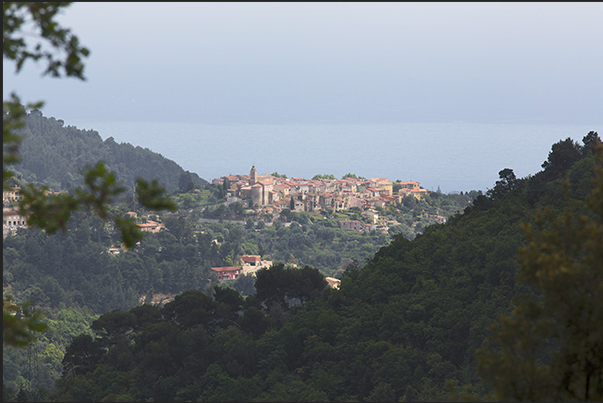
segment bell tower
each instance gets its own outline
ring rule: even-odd
[[[250,179],[249,183],[252,187],[256,182],[257,184],[257,172],[255,166],[252,166],[250,173]]]

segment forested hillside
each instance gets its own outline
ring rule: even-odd
[[[32,301],[35,307],[43,310],[51,329],[42,336],[40,341],[29,346],[26,354],[10,348],[5,349],[3,378],[9,389],[44,390],[54,390],[54,383],[62,371],[61,363],[68,343],[101,314],[115,309],[128,310],[146,300],[169,298],[191,288],[209,292],[216,279],[209,267],[228,265],[236,262],[241,254],[260,254],[265,260],[318,268],[323,275],[339,276],[353,261],[362,263],[389,242],[396,229],[389,231],[358,232],[340,229],[337,219],[359,218],[359,210],[316,216],[300,213],[289,212],[271,225],[264,222],[260,216],[244,216],[242,207],[237,203],[225,207],[222,189],[205,183],[195,186],[193,174],[184,173],[178,168],[167,184],[166,188],[176,188],[174,196],[182,208],[178,213],[159,218],[166,227],[166,231],[157,234],[147,233],[140,245],[127,253],[112,255],[107,252],[112,247],[119,247],[121,240],[115,228],[86,211],[77,212],[69,224],[67,232],[50,235],[36,229],[20,230],[3,241],[4,293],[19,302]],[[147,150],[125,144],[118,145],[110,140],[103,142],[97,133],[64,126],[62,122],[33,111],[26,116],[26,126],[22,132],[24,139],[24,160],[17,168],[17,178],[38,180],[54,189],[81,185],[75,166],[96,163],[101,157],[111,162],[109,143],[123,155],[124,164],[137,159],[136,154],[168,164],[172,163]],[[398,207],[414,222],[429,223],[421,216],[424,211],[435,213],[466,205],[472,198],[468,195],[442,195],[435,193],[419,203],[412,198]],[[130,200],[109,207],[117,216],[124,217],[127,211],[136,210],[143,218],[149,213]],[[245,277],[231,285],[245,296],[255,292],[254,279]],[[197,222],[203,209],[220,218],[237,218],[239,223]],[[118,170],[115,176],[133,181],[136,175]],[[415,237],[409,226],[405,234]],[[391,212],[379,209],[384,216]]]
[[[45,184],[55,191],[72,189],[82,184],[81,170],[87,166],[94,166],[102,160],[124,185],[130,189],[134,188],[137,177],[150,181],[156,178],[169,194],[177,190],[180,178],[189,174],[176,163],[148,149],[126,143],[119,144],[110,136],[104,142],[98,132],[91,130],[80,130],[73,126],[64,126],[63,120],[44,117],[40,111],[34,109],[25,117],[25,126],[20,133],[23,137],[21,147],[22,161],[13,165],[11,169],[21,174],[23,180]],[[189,173],[195,184],[203,184],[208,183],[193,173]]]
[[[72,217],[68,232],[48,235],[36,229],[23,229],[3,240],[3,266],[4,292],[18,301],[30,300],[45,313],[46,318],[53,324],[53,331],[45,333],[41,341],[27,348],[36,350],[38,369],[33,379],[29,369],[28,358],[11,348],[5,348],[4,361],[4,381],[13,388],[34,379],[33,385],[50,390],[54,388],[54,380],[61,372],[61,362],[68,342],[101,314],[117,309],[126,311],[140,304],[141,299],[169,298],[191,288],[209,293],[216,280],[210,267],[229,265],[242,254],[260,254],[266,259],[304,266],[304,262],[315,263],[326,275],[339,275],[354,259],[363,262],[390,239],[383,233],[362,233],[338,228],[330,219],[316,224],[292,222],[290,226],[269,225],[259,229],[238,223],[197,223],[183,214],[163,217],[164,231],[146,234],[141,243],[130,251],[112,255],[109,249],[120,245],[119,235],[97,217],[85,212],[78,212]],[[233,287],[246,296],[255,292],[253,278],[242,277]],[[114,208],[122,216],[127,210],[122,205]],[[81,319],[76,328],[70,318]]]
[[[83,216],[66,235],[52,237],[33,231],[6,240],[4,249],[5,287],[43,280],[42,286],[29,292],[60,313],[71,307],[77,312],[104,313],[64,349],[63,371],[54,393],[37,393],[52,401],[287,401],[442,401],[450,399],[449,385],[474,385],[474,398],[484,400],[490,390],[478,374],[474,353],[484,343],[490,324],[511,309],[510,300],[528,289],[517,282],[518,248],[527,242],[519,223],[535,223],[541,209],[548,205],[555,216],[565,207],[563,178],[569,178],[568,201],[577,203],[577,210],[587,213],[583,201],[592,188],[593,170],[597,163],[591,148],[599,136],[591,131],[579,145],[568,138],[553,145],[542,171],[526,178],[516,178],[511,169],[503,169],[494,187],[445,224],[428,226],[423,234],[410,241],[400,234],[368,260],[346,266],[339,291],[328,287],[319,271],[307,265],[294,270],[281,264],[258,273],[253,295],[241,296],[236,290],[208,282],[209,256],[222,256],[210,232],[195,234],[184,219],[167,220],[168,231],[144,239],[137,251],[109,257],[96,242],[108,245],[115,241],[103,227]],[[181,294],[166,304],[134,306],[137,295],[159,291]],[[66,267],[62,260],[69,254],[80,258]],[[291,229],[302,235],[311,228],[298,225]],[[234,233],[231,247],[244,249]]]

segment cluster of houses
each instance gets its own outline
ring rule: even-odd
[[[10,189],[3,189],[3,237],[6,237],[8,234],[16,232],[18,228],[27,228],[26,217],[19,212],[16,207],[17,203],[23,198],[20,194],[20,187],[14,187]]]
[[[136,225],[141,232],[146,232],[157,233],[166,228],[163,223],[148,219],[144,216],[142,222],[137,223]],[[123,244],[119,247],[112,246],[114,247],[109,248],[108,253],[114,255],[118,255],[119,253],[127,251],[127,248]],[[136,220],[138,217],[138,213],[130,211],[126,213],[126,217],[132,219]],[[141,244],[137,241],[137,245]]]
[[[27,217],[19,212],[17,208],[17,204],[23,197],[20,193],[20,187],[16,186],[12,188],[3,190],[3,238],[10,234],[14,234],[19,228],[28,228],[27,221]],[[146,219],[141,222],[136,224],[142,232],[149,232],[156,233],[165,228],[164,224],[156,221]],[[108,252],[113,255],[118,254],[124,250],[123,246],[121,247],[111,247]],[[136,219],[138,217],[136,212],[126,212],[127,217]]]
[[[393,192],[393,183],[385,178],[360,179],[353,177],[347,177],[339,180],[333,179],[322,179],[284,178],[271,175],[258,175],[254,165],[248,175],[231,175],[213,179],[212,184],[225,187],[228,193],[227,204],[238,202],[249,208],[260,208],[264,213],[278,216],[283,209],[287,209],[297,212],[319,212],[323,210],[345,210],[356,206],[369,214],[377,214],[367,209],[399,204],[404,196],[412,195],[419,200],[429,192],[420,186],[420,182],[396,182],[398,190]],[[376,228],[377,219],[373,216],[373,223],[367,223],[356,220],[341,221],[342,228],[360,230],[372,230]]]
[[[289,179],[271,175],[258,175],[254,165],[248,175],[230,175],[214,179],[212,183],[226,188],[228,193],[227,204],[238,202],[249,208],[259,208],[264,213],[278,216],[283,209],[299,212],[319,212],[323,210],[346,210],[353,207],[357,207],[363,210],[362,215],[369,217],[366,222],[355,220],[344,220],[339,223],[342,228],[363,231],[371,231],[377,228],[378,215],[371,208],[400,203],[403,197],[410,195],[420,199],[429,192],[425,189],[421,188],[419,182],[396,182],[398,191],[393,193],[393,183],[385,178],[358,179],[352,176],[338,180],[334,179],[313,179],[295,178]],[[259,255],[243,255],[239,266],[216,267],[210,268],[217,273],[218,281],[229,281],[238,279],[242,275],[254,275],[257,270],[264,267],[269,268],[273,262],[263,261]],[[19,187],[3,191],[3,233],[4,237],[20,228],[27,228],[26,218],[16,210],[15,205],[20,200]],[[165,226],[161,223],[148,219],[136,224],[142,232],[160,232]],[[331,287],[338,288],[340,280],[328,277],[327,281]],[[118,254],[123,248],[110,248],[109,253]],[[137,213],[128,211],[127,216],[136,219]],[[435,218],[445,220],[444,216]]]
[[[17,208],[17,204],[23,197],[20,193],[20,187],[16,186],[9,189],[3,189],[3,237],[5,237],[9,234],[14,233],[20,228],[27,228],[27,217],[19,212]],[[165,228],[164,224],[151,220],[144,220],[144,222],[136,224],[142,232],[149,232],[156,233]],[[129,212],[125,215],[130,218],[137,219],[137,213],[133,212]],[[119,253],[117,247],[115,250],[111,250],[110,253],[114,254]]]
[[[421,188],[419,182],[396,182],[401,187],[395,194],[393,190],[393,183],[385,178],[374,178],[366,180],[350,177],[338,180],[334,179],[323,179],[283,178],[270,175],[258,175],[254,165],[248,175],[231,175],[213,179],[212,184],[225,186],[228,192],[228,203],[240,202],[247,207],[259,207],[270,212],[287,208],[293,211],[317,212],[328,209],[335,211],[348,209],[352,207],[364,208],[371,207],[382,207],[386,205],[399,203],[404,196],[412,195],[419,199],[429,192],[425,189]]]
[[[215,272],[219,282],[233,281],[238,279],[241,275],[251,275],[255,277],[257,271],[263,268],[270,269],[272,266],[272,262],[268,261],[262,260],[260,255],[242,255],[240,259],[240,266],[233,266],[211,267],[211,270]],[[340,280],[333,277],[326,277],[325,279],[331,288],[339,289],[340,284]]]
[[[153,220],[147,219],[145,217],[144,221],[136,224],[141,232],[146,232],[157,233],[166,228],[163,223],[157,222]],[[137,213],[131,211],[126,213],[127,218],[135,219],[138,217]]]
[[[254,276],[257,271],[263,268],[269,268],[273,265],[271,261],[262,260],[260,255],[242,255],[240,258],[240,266],[230,266],[214,267],[210,268],[217,274],[218,281],[222,282],[223,281],[234,280],[238,279],[242,275],[250,275]]]
[[[263,213],[278,216],[283,209],[299,212],[319,212],[323,210],[344,210],[355,207],[366,209],[400,203],[402,198],[408,195],[421,199],[429,191],[420,187],[419,182],[397,182],[398,191],[393,193],[393,183],[385,178],[372,178],[367,180],[350,177],[338,180],[334,179],[323,179],[283,178],[271,175],[258,175],[254,165],[248,175],[231,175],[213,179],[212,183],[226,187],[228,193],[227,204],[238,202],[249,208],[260,208]],[[26,220],[13,206],[20,197],[19,187],[3,191],[3,216],[4,220],[3,231],[4,236],[22,227],[27,227]],[[354,220],[348,220],[341,223],[342,228],[361,230],[374,230],[376,226],[376,218],[373,224]],[[146,222],[137,224],[142,232],[160,232],[163,224],[148,220]],[[134,211],[127,214],[136,217]]]
[[[239,187],[230,187],[228,193],[232,193],[231,197],[237,198],[245,194],[250,198],[249,202],[263,206],[267,205],[264,191],[266,190],[269,199],[274,202],[287,200],[286,196],[281,199],[282,189],[288,188],[287,194],[290,200],[302,201],[307,199],[307,195],[313,196],[316,189],[324,189],[317,185],[319,181],[296,180],[292,181],[270,179],[263,178],[259,180],[255,177],[255,168],[253,168],[248,178],[240,179],[231,183],[235,186],[242,180],[253,181],[255,185],[242,187],[254,187],[254,191],[245,193],[247,189],[240,192],[233,192]],[[272,261],[262,260],[260,255],[243,255],[239,266],[211,267],[220,282],[236,280],[242,275],[254,275],[259,269],[272,267]],[[21,215],[15,207],[21,198],[19,186],[3,191],[3,233],[4,237],[20,228],[27,228],[26,217]],[[165,228],[164,224],[149,219],[137,224],[141,231],[156,233]],[[332,288],[339,288],[340,280],[327,276],[326,281]],[[109,248],[108,253],[115,255],[125,250],[123,246]],[[137,212],[126,212],[127,217],[134,219],[138,218]],[[346,202],[342,202],[336,209],[346,208]],[[317,211],[319,204],[310,209],[302,211]],[[380,185],[385,189],[388,185],[382,179]],[[334,186],[331,197],[336,193],[337,186]],[[281,209],[286,207],[281,203],[277,203]],[[302,207],[292,209],[300,212]],[[337,202],[341,201],[336,197]]]

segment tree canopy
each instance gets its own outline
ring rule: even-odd
[[[17,74],[27,60],[38,61],[43,58],[46,62],[44,73],[57,77],[73,77],[84,80],[82,58],[87,57],[90,51],[79,44],[79,39],[68,30],[60,26],[55,19],[58,13],[70,4],[65,2],[4,2],[3,7],[3,60],[15,63]],[[47,186],[37,187],[32,184],[25,184],[20,191],[23,198],[19,203],[19,213],[26,215],[28,225],[38,227],[52,233],[59,229],[66,230],[66,222],[74,211],[84,208],[91,209],[105,220],[112,219],[121,232],[124,243],[130,247],[142,238],[142,234],[132,221],[118,216],[112,216],[106,207],[118,195],[125,190],[116,183],[115,175],[101,162],[87,170],[85,174],[85,186],[74,190],[74,194],[49,194]],[[20,161],[19,149],[22,137],[17,131],[24,126],[23,119],[27,108],[21,104],[20,100],[16,94],[11,94],[11,100],[3,100],[3,189],[8,189],[13,175],[7,165]],[[164,190],[155,179],[150,182],[138,178],[136,185],[136,190],[140,204],[148,208],[158,210],[176,210],[176,205],[164,195]],[[3,308],[4,338],[4,344],[14,345],[15,337],[9,332],[35,331],[40,329],[36,321],[29,321],[26,315],[22,321],[15,322],[11,311]],[[33,27],[35,39],[40,41],[30,48],[30,41],[25,40],[24,26]],[[42,103],[28,104],[28,108],[42,107]]]
[[[554,144],[539,173],[519,180],[510,168],[502,169],[494,187],[444,224],[426,226],[412,241],[399,232],[386,246],[375,247],[385,234],[370,234],[374,241],[337,231],[330,219],[313,228],[309,214],[286,213],[292,225],[263,229],[272,237],[246,238],[243,224],[200,231],[183,215],[165,218],[167,230],[141,238],[139,246],[115,257],[106,250],[118,240],[132,247],[138,238],[133,224],[113,202],[125,189],[109,165],[100,163],[87,167],[83,174],[84,185],[56,195],[47,195],[48,188],[23,184],[20,207],[34,227],[6,238],[3,247],[4,282],[13,292],[53,311],[53,319],[44,324],[30,306],[4,299],[4,346],[27,346],[32,357],[42,356],[42,365],[62,367],[53,391],[45,396],[49,401],[443,401],[450,397],[446,385],[473,385],[473,398],[479,400],[600,401],[603,397],[603,275],[603,151],[597,132],[588,132],[581,145],[568,138]],[[45,74],[83,78],[83,59],[89,52],[53,19],[68,3],[4,3],[4,60],[16,63],[17,73],[27,60],[47,60]],[[291,265],[277,262],[272,268],[259,270],[251,293],[242,296],[235,287],[250,289],[249,277],[231,287],[209,275],[213,262],[233,262],[242,252],[267,248],[281,251]],[[311,266],[293,267],[297,252],[316,256],[315,244],[336,242],[341,251],[360,240],[367,260],[346,263],[322,257],[326,266],[342,265],[340,289],[329,288],[320,270]],[[14,96],[4,104],[4,187],[14,178],[7,166],[17,163],[27,108]],[[137,199],[143,207],[156,210],[174,207],[157,181],[136,180]],[[20,35],[27,18],[51,44],[50,52],[40,45],[29,51]],[[38,355],[32,334],[45,328],[58,344],[44,343],[44,351]],[[16,383],[15,362],[26,360],[11,347],[5,355],[11,359],[3,372]],[[22,382],[18,393],[3,392],[5,400],[32,400]],[[173,294],[168,302],[150,305],[157,291]],[[186,174],[173,182],[184,191],[191,186]],[[221,207],[220,215],[241,214],[241,207]],[[57,58],[51,48],[66,51],[67,58]],[[403,206],[410,208],[419,202],[406,198]],[[226,188],[215,188],[216,195],[224,196]],[[30,117],[40,117],[34,108]]]
[[[600,292],[602,163],[592,152],[585,152],[562,175],[578,180],[577,185],[536,175],[516,181],[522,184],[500,193],[484,195],[445,224],[427,227],[424,234],[410,240],[400,235],[362,264],[350,264],[342,275],[339,291],[326,286],[322,276],[309,266],[294,270],[281,264],[257,272],[255,292],[242,299],[235,290],[216,287],[214,292],[187,291],[162,307],[146,307],[148,314],[105,313],[95,325],[96,339],[107,351],[84,376],[64,375],[57,385],[57,395],[64,399],[180,400],[311,401],[448,401],[451,391],[446,385],[473,385],[471,398],[478,400],[600,400],[601,348]],[[93,388],[88,387],[103,374],[114,380]],[[501,187],[513,181],[512,171],[502,171]],[[590,183],[589,196],[581,194],[583,182]],[[162,366],[149,364],[160,355]]]
[[[519,250],[519,282],[526,285],[531,291],[516,300],[513,312],[492,326],[492,334],[478,352],[479,369],[485,381],[491,385],[497,398],[502,401],[602,401],[603,395],[603,263],[603,146],[597,141],[598,152],[592,191],[583,203],[570,199],[569,182],[564,181],[565,210],[557,216],[548,206],[538,213],[534,224],[524,224],[528,243]],[[567,142],[562,142],[565,146],[554,147],[548,161],[570,161],[555,153],[566,155]]]

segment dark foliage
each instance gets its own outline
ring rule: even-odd
[[[178,237],[167,231],[144,239],[136,253],[128,253],[97,267],[120,279],[120,287],[141,286],[143,290],[180,289],[182,293],[164,306],[140,306],[122,311],[109,310],[93,323],[94,338],[78,338],[69,348],[64,363],[64,371],[52,399],[63,401],[99,401],[105,398],[126,401],[371,401],[448,401],[450,391],[446,384],[474,384],[474,395],[483,400],[489,391],[479,380],[474,354],[486,338],[489,324],[510,310],[509,301],[526,290],[516,283],[518,248],[526,243],[519,223],[534,223],[537,209],[548,204],[553,214],[562,208],[558,197],[563,191],[560,177],[574,178],[570,187],[572,200],[580,202],[587,193],[595,160],[586,147],[580,147],[580,157],[551,176],[543,171],[529,178],[517,179],[509,168],[501,171],[501,179],[487,195],[479,196],[465,212],[451,217],[446,224],[427,227],[422,235],[410,240],[399,234],[362,264],[347,264],[338,290],[327,287],[320,271],[307,265],[295,270],[280,264],[257,273],[256,292],[244,298],[232,288],[216,287],[204,294],[202,277],[186,289],[196,270],[212,259],[223,259],[244,246],[244,225],[233,228],[219,240],[223,245],[217,249],[210,233],[191,235],[182,221],[169,223]],[[40,275],[12,262],[24,261],[20,237],[11,238],[4,259],[11,262],[11,274],[23,281],[32,280]],[[291,240],[291,244],[306,245],[310,224],[294,224],[269,231],[303,235]],[[27,248],[28,256],[51,255],[34,242]],[[64,278],[92,296],[94,292],[66,272]],[[553,148],[549,166],[558,166],[556,152],[566,153],[565,146]],[[313,231],[317,239],[333,240],[324,225],[321,232]],[[85,245],[85,237],[75,238],[71,242]],[[50,281],[43,295],[54,294]],[[102,357],[97,358],[98,346],[102,346]],[[90,276],[96,265],[88,264]],[[229,253],[221,255],[225,244]],[[282,244],[283,251],[293,246]]]
[[[55,190],[70,190],[82,183],[81,171],[88,166],[94,166],[102,160],[126,188],[135,189],[137,177],[149,181],[156,180],[165,188],[166,192],[171,193],[182,188],[190,190],[191,185],[204,185],[208,183],[196,175],[184,170],[174,162],[148,149],[126,143],[117,144],[112,136],[103,141],[98,132],[91,130],[80,130],[73,126],[64,126],[63,120],[44,117],[40,111],[34,109],[25,118],[25,126],[19,133],[23,138],[20,148],[22,160],[11,167],[24,180],[47,185]]]

